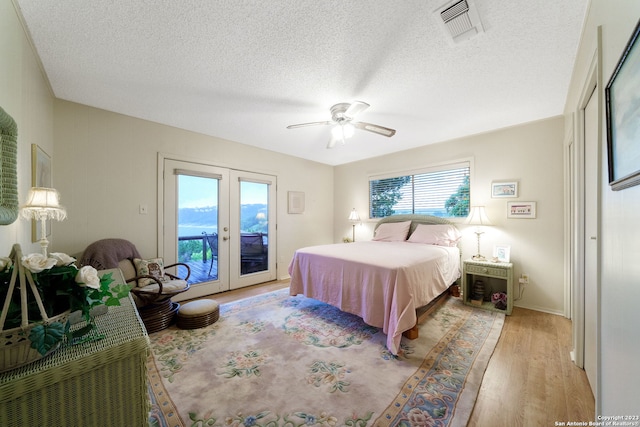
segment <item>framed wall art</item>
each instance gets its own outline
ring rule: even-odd
[[[536,202],[507,202],[507,210],[508,208],[507,217],[509,218],[515,218],[536,219]]]
[[[304,213],[305,205],[305,196],[304,192],[292,191],[288,191],[288,214],[299,214]]]
[[[640,21],[639,21],[605,89],[609,183],[612,189],[616,191],[640,184],[640,44],[638,40],[640,31]]]
[[[491,185],[491,198],[518,198],[518,182],[493,182]]]
[[[510,246],[496,245],[493,250],[493,258],[498,262],[502,262],[506,263],[510,262]]]

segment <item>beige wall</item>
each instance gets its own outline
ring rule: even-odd
[[[17,14],[10,0],[0,0],[0,106],[16,121],[18,128],[18,180],[19,202],[23,202],[31,185],[31,144],[38,144],[47,154],[53,154],[53,99],[47,82],[42,76],[38,61],[25,35]],[[20,218],[12,224],[0,226],[0,256],[8,256],[12,246],[15,242],[21,244],[24,253],[40,251],[39,245],[31,243],[31,223]]]
[[[158,219],[154,212],[157,205],[157,153],[161,152],[167,156],[219,166],[270,174],[277,176],[277,232],[278,278],[287,277],[287,267],[295,249],[306,245],[330,243],[333,229],[333,167],[167,126],[65,101],[55,101],[55,134],[56,148],[54,166],[57,188],[61,192],[69,217],[59,225],[55,243],[59,249],[73,253],[81,252],[89,242],[108,237],[121,237],[133,241],[144,256],[153,256],[158,253],[157,240]],[[287,194],[288,190],[305,192],[306,208],[304,214],[287,214]],[[139,204],[149,205],[151,215],[139,215]]]
[[[640,376],[640,366],[637,362],[637,357],[640,352],[640,311],[637,306],[640,299],[640,234],[639,216],[640,206],[640,186],[614,192],[609,188],[607,175],[606,128],[604,105],[601,106],[602,143],[600,153],[601,159],[600,258],[600,276],[598,310],[598,378],[599,388],[596,394],[596,411],[603,415],[620,415],[637,414],[640,407],[640,398],[636,390],[637,380]],[[636,0],[592,0],[585,25],[564,113],[578,115],[580,99],[592,60],[597,51],[597,29],[601,26],[602,42],[600,53],[602,74],[600,81],[600,99],[604,99],[604,89],[640,17],[640,3]]]
[[[522,298],[514,305],[559,314],[564,310],[563,251],[563,144],[564,118],[558,117],[551,119],[406,151],[373,159],[335,167],[335,241],[340,241],[343,236],[351,236],[351,225],[348,220],[349,211],[355,207],[363,219],[368,214],[368,176],[390,172],[417,169],[434,164],[472,158],[471,205],[485,205],[488,215],[495,226],[488,228],[481,238],[481,253],[490,257],[494,245],[509,245],[516,278],[522,273],[530,274],[530,282]],[[537,201],[537,219],[507,219],[507,201]],[[519,197],[515,199],[491,199],[490,187],[492,181],[513,181],[519,181]],[[477,252],[477,242],[473,227],[459,225],[464,234],[461,246],[465,260]],[[366,221],[362,226],[357,226],[356,240],[372,239],[374,221]]]

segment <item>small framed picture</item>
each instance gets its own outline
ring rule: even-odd
[[[536,219],[536,202],[507,202],[507,210],[508,208],[507,217],[509,218],[515,218]]]
[[[518,198],[518,182],[493,182],[491,186],[491,198]]]
[[[499,262],[503,262],[507,263],[510,262],[510,246],[495,245],[493,251],[493,255],[494,261]]]
[[[305,207],[305,193],[296,191],[288,191],[288,214],[300,214],[304,213]]]

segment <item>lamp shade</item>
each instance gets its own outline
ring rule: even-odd
[[[66,210],[59,204],[59,193],[54,188],[36,187],[32,187],[29,191],[26,203],[22,206],[21,211],[22,216],[26,219],[54,219],[60,221],[64,220],[66,217]]]
[[[485,207],[483,206],[472,206],[469,214],[465,221],[466,224],[473,225],[493,225],[486,214]]]
[[[349,221],[354,222],[359,222],[360,220],[358,213],[354,207],[349,216]]]

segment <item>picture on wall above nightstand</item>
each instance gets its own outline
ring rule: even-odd
[[[507,202],[507,218],[513,218],[536,219],[536,202]]]
[[[491,198],[518,198],[518,182],[493,182],[491,185]]]

